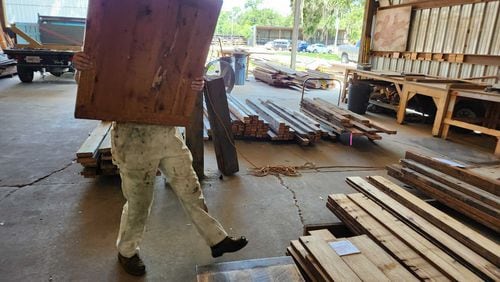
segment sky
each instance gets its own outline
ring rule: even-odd
[[[283,15],[287,15],[291,14],[290,4],[290,0],[265,0],[263,4],[262,5],[263,8],[269,8],[273,9]],[[244,7],[244,2],[245,4],[246,0],[224,0],[223,3],[223,10],[225,10],[226,11],[238,6],[242,8]]]

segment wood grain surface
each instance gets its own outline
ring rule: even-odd
[[[91,70],[82,72],[77,96],[75,117],[82,118],[180,126],[188,125],[197,93],[190,88],[191,81],[195,78],[203,75],[203,69],[222,4],[222,0],[90,0],[86,30],[84,50],[93,60],[95,67]]]

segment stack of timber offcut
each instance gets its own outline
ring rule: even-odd
[[[238,127],[236,127],[237,131],[233,129],[233,133],[236,137],[240,137],[240,136],[248,138],[265,139],[269,138],[268,134],[269,130],[269,126],[266,121],[259,117],[257,113],[249,107],[231,95],[228,95],[228,99],[229,109],[232,117],[231,118],[233,126],[238,125]]]
[[[360,177],[347,177],[347,182],[361,193],[349,194],[334,194],[329,196],[327,206],[351,231],[358,235],[365,234],[381,247],[401,264],[419,280],[466,281],[500,281],[499,261],[500,246],[483,234],[465,225],[399,186],[381,176],[372,176],[366,180]]]
[[[247,104],[252,107],[255,111],[261,115],[263,119],[267,121],[274,134],[271,138],[272,141],[295,140],[300,145],[304,146],[316,144],[322,137],[333,140],[335,140],[336,136],[332,134],[328,134],[318,123],[299,112],[291,110],[285,107],[279,105],[275,102],[271,100],[262,101],[264,100],[247,99]]]
[[[394,165],[388,166],[388,173],[399,180],[421,191],[445,205],[494,230],[500,233],[500,179],[500,165],[494,165],[480,167],[464,165],[450,160],[439,158],[435,158],[412,152],[406,152],[405,159],[401,160],[399,165]]]
[[[301,89],[306,82],[306,87],[313,89],[328,89],[334,87],[334,81],[318,80],[305,81],[310,78],[321,79],[330,79],[334,77],[329,74],[313,70],[308,70],[304,72],[297,71],[276,63],[257,61],[255,63],[257,66],[253,72],[255,79],[262,81],[272,86],[283,87],[289,87],[295,89]]]
[[[308,99],[310,98],[304,98],[301,104],[301,111],[302,111],[325,127],[330,128],[334,133],[339,134],[347,133],[353,136],[365,136],[372,140],[379,140],[383,138],[377,133],[396,134],[397,131],[387,129],[375,123],[367,118],[347,110],[341,108],[320,98]]]
[[[76,154],[77,160],[83,167],[81,174],[82,176],[91,178],[100,175],[114,175],[118,174],[118,168],[112,163],[111,148],[111,137],[110,132],[111,122],[105,122],[103,121],[91,132],[89,136],[80,147]]]
[[[309,235],[300,237],[299,240],[292,240],[287,250],[287,254],[292,256],[299,269],[307,281],[418,281],[418,278],[384,250],[381,246],[377,245],[372,239],[365,235],[338,239],[327,230],[309,231]]]

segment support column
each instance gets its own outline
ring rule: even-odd
[[[301,21],[302,11],[302,0],[295,0],[294,3],[294,24],[292,34],[292,42],[291,59],[290,68],[295,70],[296,66],[297,50],[298,45],[299,29]]]

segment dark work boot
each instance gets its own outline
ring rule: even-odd
[[[146,270],[145,266],[143,262],[140,257],[136,254],[133,256],[129,258],[122,256],[119,252],[118,257],[119,261],[121,265],[127,273],[128,273],[135,276],[141,276],[145,274]]]
[[[247,245],[248,241],[244,236],[241,237],[237,239],[231,237],[227,237],[223,240],[217,244],[211,247],[212,255],[212,257],[219,257],[223,255],[225,253],[235,252],[241,249]]]

